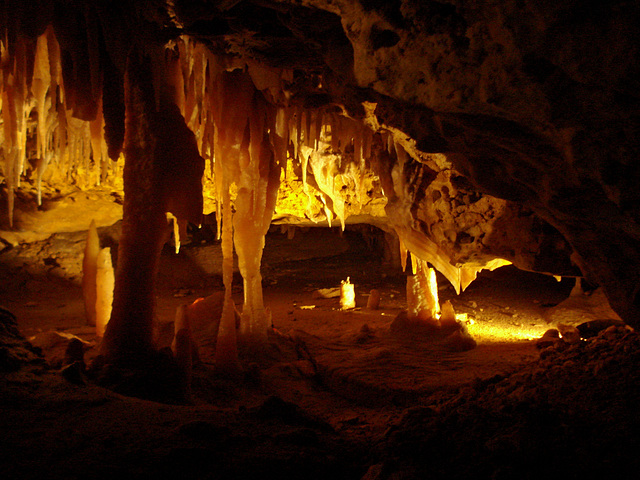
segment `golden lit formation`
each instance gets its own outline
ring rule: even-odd
[[[266,233],[273,219],[285,224],[298,218],[330,226],[337,222],[343,230],[350,217],[381,225],[399,236],[403,266],[411,251],[414,275],[407,278],[408,318],[439,323],[440,309],[434,266],[451,282],[457,292],[464,290],[482,268],[492,269],[509,262],[505,260],[454,266],[445,248],[430,240],[408,215],[413,182],[429,174],[424,165],[412,163],[412,145],[399,131],[380,124],[373,113],[376,104],[365,104],[365,122],[350,117],[342,105],[328,104],[310,108],[294,98],[294,71],[212,54],[203,44],[183,36],[162,47],[158,46],[141,53],[149,58],[151,96],[149,100],[133,70],[126,74],[127,130],[124,147],[129,166],[125,168],[125,192],[128,182],[163,198],[164,221],[172,224],[176,254],[189,222],[197,218],[196,200],[168,192],[172,183],[193,195],[187,175],[168,164],[150,168],[151,175],[163,175],[154,181],[135,169],[144,168],[145,147],[153,154],[154,139],[148,139],[146,118],[155,115],[144,102],[151,102],[159,113],[174,118],[171,108],[175,105],[193,135],[204,164],[202,183],[204,212],[215,211],[222,243],[225,296],[217,338],[216,362],[231,372],[237,367],[236,334],[244,341],[264,342],[271,327],[271,312],[264,306],[260,268]],[[90,85],[68,87],[62,70],[60,46],[50,26],[32,47],[19,41],[14,45],[2,40],[4,73],[1,79],[4,162],[3,170],[8,188],[9,221],[13,222],[14,194],[31,158],[28,139],[35,139],[36,179],[39,203],[42,181],[56,182],[60,176],[84,186],[118,183],[120,150],[104,117],[101,90],[107,87],[99,79],[97,59],[89,58]],[[113,274],[109,249],[101,249],[92,223],[84,259],[84,293],[88,319],[101,337],[111,313],[112,295],[116,318],[123,316],[123,281]],[[244,300],[237,334],[235,309],[231,297],[234,249],[244,284]],[[153,200],[133,200],[135,206],[124,210],[137,219],[151,214]],[[341,285],[341,308],[355,308],[354,286],[347,280]],[[446,159],[433,157],[425,163],[446,166]],[[148,253],[156,250],[157,240],[149,241]],[[29,70],[24,58],[33,58],[34,68]],[[132,264],[122,256],[123,270]],[[147,267],[154,272],[153,254]],[[128,196],[141,196],[129,187]],[[186,310],[178,316],[185,319],[190,313]],[[181,320],[185,331],[190,322]]]

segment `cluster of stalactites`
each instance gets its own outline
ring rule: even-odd
[[[358,191],[367,169],[376,169],[390,204],[387,212],[390,225],[399,234],[403,259],[410,253],[424,261],[429,261],[450,281],[457,291],[463,290],[475,277],[475,271],[452,265],[448,255],[415,226],[411,214],[413,177],[407,175],[406,166],[413,160],[393,133],[384,129],[375,132],[361,122],[347,117],[339,106],[333,105],[311,110],[289,101],[288,88],[294,78],[291,70],[274,68],[256,63],[218,57],[196,42],[183,38],[174,46],[180,53],[173,58],[179,59],[173,70],[177,101],[188,124],[196,135],[201,154],[209,164],[209,181],[215,185],[218,222],[222,218],[220,204],[232,182],[238,186],[252,182],[253,191],[260,192],[260,175],[250,172],[260,164],[252,159],[263,146],[263,138],[256,133],[261,131],[269,145],[274,167],[286,171],[286,161],[299,163],[304,190],[311,202],[312,195],[321,199],[329,225],[335,215],[344,229],[346,213],[344,193],[337,178],[347,176]],[[394,169],[374,168],[371,160],[374,147],[378,156],[382,151],[390,160],[386,165],[395,165]],[[243,143],[248,147],[249,157],[241,151]],[[265,215],[261,227],[265,229],[269,221]],[[256,105],[256,91],[263,102]],[[253,196],[254,208],[259,197]],[[252,160],[242,165],[244,157]]]
[[[52,28],[48,27],[33,43],[19,39],[9,45],[8,35],[0,35],[1,66],[0,71],[0,104],[2,127],[2,170],[7,189],[9,222],[13,225],[14,190],[20,187],[21,178],[31,163],[34,171],[39,205],[42,201],[41,190],[43,176],[52,162],[57,166],[56,170],[69,183],[76,182],[83,186],[99,184],[105,180],[108,172],[107,151],[103,133],[104,122],[99,102],[95,118],[88,122],[74,117],[67,100],[63,78],[60,48]]]
[[[336,216],[344,229],[346,215],[344,195],[336,178],[348,176],[358,192],[366,169],[371,168],[372,146],[381,147],[398,167],[390,171],[378,171],[387,196],[393,200],[389,217],[404,246],[421,258],[430,262],[447,277],[457,289],[464,288],[464,272],[451,265],[446,254],[411,226],[413,221],[404,218],[409,212],[408,182],[402,171],[410,157],[390,132],[374,132],[362,123],[347,117],[338,105],[309,110],[290,100],[289,88],[294,79],[292,71],[234,58],[216,56],[203,45],[188,38],[180,38],[164,51],[164,58],[154,60],[158,100],[161,91],[160,84],[166,80],[174,87],[173,96],[190,128],[195,134],[201,154],[209,164],[207,179],[214,187],[219,222],[222,218],[221,201],[234,183],[237,191],[243,188],[252,193],[248,213],[259,232],[267,231],[277,191],[277,173],[290,161],[300,164],[304,189],[308,197],[316,196],[323,202],[328,223]],[[60,47],[50,26],[35,42],[18,42],[8,46],[6,34],[0,38],[1,67],[0,72],[3,174],[7,185],[10,223],[12,219],[14,189],[18,188],[29,159],[34,163],[39,202],[43,175],[52,161],[66,181],[88,186],[104,181],[108,171],[107,148],[104,139],[104,121],[99,100],[94,121],[82,121],[71,114],[79,108],[73,86],[67,93],[63,79],[74,76],[62,72]],[[99,98],[99,81],[91,84],[92,97]],[[32,155],[27,142],[30,137],[36,140]]]
[[[386,209],[388,223],[395,231],[399,238],[400,253],[402,269],[406,269],[408,260],[413,256],[411,263],[415,271],[416,265],[422,262],[427,262],[434,266],[451,284],[458,294],[466,289],[476,278],[478,273],[483,269],[494,270],[511,262],[498,258],[494,259],[481,266],[477,265],[454,265],[446,251],[433,241],[429,236],[429,232],[425,232],[419,222],[413,216],[413,210],[416,193],[425,180],[429,181],[429,166],[420,164],[416,169],[410,157],[401,145],[390,141],[387,152],[391,159],[390,164],[394,166],[387,175],[381,174],[380,178],[388,198]]]
[[[356,187],[362,183],[374,143],[374,132],[360,122],[347,117],[338,105],[330,105],[315,109],[306,109],[290,99],[289,89],[295,77],[291,70],[271,67],[255,62],[216,56],[204,46],[187,38],[181,38],[174,46],[173,53],[168,55],[176,62],[171,69],[177,102],[188,124],[196,135],[201,154],[209,166],[204,184],[213,184],[219,212],[222,180],[215,175],[215,164],[220,155],[219,139],[224,137],[217,128],[238,129],[238,125],[227,126],[229,119],[221,114],[225,109],[225,88],[223,78],[233,71],[236,79],[240,76],[267,101],[269,112],[262,126],[273,150],[273,161],[286,172],[286,162],[295,162],[300,165],[303,185],[308,197],[318,196],[324,205],[326,217],[330,224],[335,215],[343,227],[345,223],[344,195],[335,181],[337,176],[347,176]],[[249,118],[253,104],[234,101],[233,118],[242,119]],[[391,135],[384,134],[384,144]],[[355,190],[361,194],[361,188]]]

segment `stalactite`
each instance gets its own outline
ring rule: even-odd
[[[45,146],[47,143],[47,124],[48,110],[46,101],[46,97],[51,83],[51,71],[49,63],[49,57],[48,38],[46,34],[42,34],[37,40],[32,86],[32,90],[36,103],[36,108],[38,116],[37,131],[37,156],[41,159],[44,155]]]
[[[337,115],[332,114],[330,118],[331,132],[331,147],[334,153],[338,153],[340,149],[339,124]]]
[[[407,259],[408,252],[406,247],[402,239],[402,237],[398,236],[399,238],[399,246],[401,262],[402,271],[406,271]]]
[[[14,199],[14,174],[16,163],[15,159],[17,155],[15,146],[14,148],[16,126],[15,126],[14,103],[12,92],[11,84],[7,82],[2,86],[4,87],[2,104],[3,108],[2,112],[4,131],[4,161],[5,159],[4,173],[7,185],[7,196],[9,225],[13,227]]]
[[[102,103],[99,99],[97,114],[95,119],[89,123],[90,143],[94,165],[97,170],[96,182],[99,186],[106,178],[106,152],[107,148],[104,139],[104,121],[102,113]]]
[[[241,319],[241,334],[245,337],[253,339],[264,340],[271,326],[270,312],[264,307],[262,293],[260,267],[265,238],[272,217],[279,184],[279,169],[274,165],[272,152],[269,147],[269,141],[265,136],[262,140],[263,147],[253,174],[259,178],[249,179],[249,183],[241,181],[235,203],[236,211],[234,218],[234,242],[238,256],[239,268],[244,280],[244,304]]]
[[[166,212],[167,222],[171,225],[173,233],[173,237],[175,253],[179,255],[181,243],[181,230],[179,225],[179,221],[171,212]]]
[[[109,57],[101,54],[96,32],[86,32],[88,43],[85,52],[81,54],[68,49],[75,45],[72,39],[65,38],[67,49],[63,57],[53,26],[49,25],[37,38],[30,42],[20,34],[10,36],[13,43],[3,48],[4,54],[2,79],[0,86],[2,97],[0,108],[3,117],[5,161],[4,169],[8,190],[9,221],[13,223],[14,190],[20,187],[20,182],[26,166],[28,135],[34,134],[36,171],[35,178],[38,204],[42,204],[42,184],[49,165],[54,162],[57,171],[47,178],[53,182],[63,178],[70,182],[78,182],[81,187],[91,186],[104,182],[108,176],[107,151],[102,132],[112,130],[111,122],[105,125],[100,104],[102,81],[102,68],[100,62]],[[37,114],[37,124],[33,133],[28,129],[33,109]],[[95,18],[84,11],[84,23],[95,25]],[[112,74],[107,83],[110,90],[119,88]],[[113,117],[111,103],[107,102],[108,107],[106,117]],[[95,161],[92,167],[87,163],[91,155]],[[71,109],[83,119],[73,118]],[[78,71],[68,71],[77,67]]]
[[[264,238],[272,217],[279,183],[280,167],[274,152],[279,144],[279,155],[283,156],[285,137],[277,134],[276,129],[283,133],[285,119],[282,114],[278,125],[275,108],[267,104],[261,94],[256,89],[249,75],[238,70],[228,72],[218,72],[208,93],[212,97],[203,101],[217,107],[214,111],[213,148],[215,152],[214,175],[219,208],[225,209],[225,198],[229,198],[229,186],[235,183],[236,191],[233,239],[238,257],[240,271],[243,276],[245,298],[241,320],[241,332],[243,337],[264,340],[270,326],[269,312],[263,306],[260,270],[260,262],[264,245]],[[223,219],[222,231],[224,236],[225,227]]]

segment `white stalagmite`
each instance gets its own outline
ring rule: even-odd
[[[234,244],[244,285],[244,302],[242,311],[240,332],[243,338],[265,341],[271,325],[270,312],[263,305],[260,267],[265,236],[272,218],[279,186],[281,157],[285,155],[286,147],[284,133],[286,118],[283,111],[279,119],[275,108],[266,102],[261,92],[257,91],[250,76],[243,72],[237,70],[230,72],[217,72],[204,103],[217,107],[213,110],[215,159],[214,173],[218,205],[222,202],[223,267],[233,261],[232,250]],[[231,332],[233,305],[230,299],[231,277],[224,286],[229,293],[229,301],[225,300],[225,309],[218,336],[218,345],[227,344],[230,349],[233,342],[224,340]],[[276,76],[269,72],[255,70],[254,75],[263,87],[268,88],[276,81]],[[230,187],[235,184],[236,197],[234,201],[235,211],[232,221]],[[228,349],[216,346],[221,356]]]
[[[83,268],[82,287],[84,300],[86,319],[88,325],[92,326],[96,325],[96,283],[98,256],[100,252],[100,244],[95,221],[96,220],[92,220],[88,232],[83,261]]]
[[[110,248],[103,248],[98,255],[97,260],[96,283],[96,336],[103,337],[111,315],[115,278],[111,260]]]
[[[414,257],[417,264],[417,274],[407,277],[407,293],[408,315],[409,319],[427,323],[435,326],[439,326],[438,319],[439,308],[437,283],[435,270],[428,267],[427,262],[422,261]]]
[[[251,172],[252,178],[241,177],[235,204],[236,208],[234,219],[234,243],[238,257],[239,267],[244,283],[244,302],[241,320],[241,333],[245,338],[264,340],[271,327],[271,314],[263,305],[260,265],[265,242],[265,236],[269,227],[275,206],[279,184],[280,171],[275,164],[267,137],[251,139],[261,143],[260,156],[250,160],[257,163],[243,172]],[[260,113],[254,110],[254,115]]]

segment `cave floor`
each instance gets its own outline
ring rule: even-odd
[[[461,352],[452,350],[444,337],[409,338],[393,336],[388,329],[395,316],[406,307],[404,273],[382,261],[379,251],[371,255],[371,239],[363,230],[299,229],[292,240],[276,229],[268,235],[263,264],[264,299],[272,314],[274,332],[267,347],[258,353],[241,351],[244,369],[252,373],[240,384],[213,376],[213,355],[206,345],[201,348],[202,364],[194,368],[191,403],[184,407],[128,398],[89,384],[78,386],[64,381],[57,371],[64,352],[52,332],[75,335],[87,342],[87,361],[95,357],[97,341],[91,327],[86,326],[76,261],[81,263],[84,233],[17,246],[0,252],[0,304],[15,314],[22,334],[42,347],[53,370],[26,370],[5,376],[2,400],[5,415],[0,426],[4,436],[5,454],[17,458],[13,469],[21,479],[28,468],[45,471],[49,465],[59,466],[62,479],[94,462],[105,475],[126,472],[146,473],[174,468],[159,457],[178,458],[171,465],[188,462],[194,478],[210,478],[196,474],[213,460],[207,452],[212,446],[228,453],[234,460],[216,457],[232,478],[244,478],[242,472],[260,470],[260,462],[283,469],[282,478],[298,478],[296,472],[315,468],[319,479],[341,470],[340,478],[360,478],[368,449],[396,422],[404,410],[438,394],[477,381],[509,373],[540,356],[534,342],[555,321],[551,311],[568,297],[574,281],[518,271],[511,266],[484,273],[460,296],[439,276],[440,301],[450,299],[457,313],[466,313],[477,348]],[[178,256],[168,247],[162,255],[156,313],[162,330],[170,329],[177,306],[221,290],[219,244],[186,245]],[[356,309],[341,311],[338,298],[319,298],[318,289],[337,288],[348,276],[355,285]],[[577,308],[562,310],[562,320],[576,323],[598,316]],[[367,310],[367,296],[374,287],[381,292],[380,309]],[[241,310],[242,300],[241,278],[235,273],[234,301]],[[66,455],[78,465],[62,464]],[[35,261],[26,259],[36,251]]]

